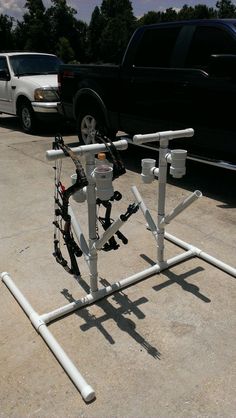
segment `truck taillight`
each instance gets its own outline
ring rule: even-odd
[[[62,80],[66,78],[74,78],[74,72],[69,70],[64,70],[66,71],[60,72],[58,74],[58,89],[60,95],[61,92],[61,88]]]
[[[60,96],[61,90],[61,83],[63,76],[62,78],[62,73],[59,72],[58,75],[57,79],[58,77],[58,92]]]

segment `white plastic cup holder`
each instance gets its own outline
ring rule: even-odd
[[[171,161],[170,174],[175,178],[180,178],[184,176],[186,172],[186,165],[187,151],[182,149],[173,149],[175,150],[171,150]]]
[[[143,183],[147,184],[151,183],[154,179],[153,170],[155,169],[156,161],[155,159],[145,158],[147,159],[142,159],[141,163],[142,169],[141,177],[143,182]]]
[[[79,203],[81,203],[85,202],[86,198],[86,187],[84,187],[84,188],[76,192],[72,195],[73,200]],[[71,176],[71,181],[72,185],[76,182],[77,178],[77,174],[76,173],[72,175]]]
[[[102,165],[98,165],[94,170],[94,175],[96,186],[97,192],[97,196],[100,200],[104,201],[108,200],[113,196],[114,192],[112,181],[113,177],[113,168],[110,166],[106,164]]]

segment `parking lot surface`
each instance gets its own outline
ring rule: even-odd
[[[144,280],[111,296],[52,323],[49,328],[96,393],[96,399],[90,403],[85,403],[80,394],[31,323],[4,283],[0,281],[0,323],[1,335],[0,358],[0,418],[49,417],[119,418],[130,417],[235,417],[236,405],[236,285],[235,278],[198,258],[191,259]],[[57,263],[52,255],[53,250],[54,172],[52,163],[46,161],[45,152],[51,148],[56,126],[36,135],[26,135],[20,131],[16,118],[0,115],[1,224],[0,229],[0,272],[7,271],[37,312],[43,314],[82,297],[89,282],[89,273],[83,258],[79,259],[81,274],[80,284]],[[187,161],[187,175],[181,180],[169,178],[166,207],[167,213],[195,189],[201,190],[204,196],[182,213],[169,225],[166,231],[236,268],[236,211],[235,174]],[[121,244],[119,250],[99,253],[99,281],[101,286],[113,283],[148,267],[156,260],[157,249],[152,235],[147,229],[143,214],[139,211],[128,220],[122,230],[129,240],[128,245]],[[142,184],[140,173],[141,159],[145,157],[158,158],[150,151],[130,146],[122,155],[128,172],[114,182],[114,188],[122,193],[123,199],[113,205],[113,218],[119,216],[133,200],[131,186],[136,185],[155,220],[156,216],[157,180],[149,185]],[[87,217],[86,204],[71,203],[85,231]],[[73,161],[66,159],[63,163],[62,176],[66,183],[74,170]],[[184,250],[166,241],[165,252],[167,258],[175,256]],[[62,134],[66,143],[77,144],[77,138],[73,130],[65,129]]]

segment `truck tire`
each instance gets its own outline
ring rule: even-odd
[[[21,126],[24,132],[29,133],[33,133],[33,132],[35,128],[35,117],[34,112],[31,105],[29,101],[25,100],[23,101],[21,101],[18,107],[18,114],[20,121]]]
[[[82,109],[78,114],[77,121],[77,130],[79,139],[82,144],[90,144],[96,142],[95,137],[96,130],[102,134],[108,135],[110,139],[114,139],[115,135],[115,132],[110,132],[106,124],[104,117],[99,110],[94,108],[88,109]]]

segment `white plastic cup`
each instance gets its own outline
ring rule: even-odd
[[[113,168],[110,166],[106,164],[102,165],[98,165],[94,170],[95,183],[96,181],[97,196],[100,200],[105,201],[109,200],[112,196],[113,196],[114,192],[112,181],[113,177]]]
[[[141,176],[143,183],[147,184],[152,182],[154,179],[153,172],[152,174],[152,169],[154,169],[156,164],[156,160],[154,159],[147,158],[142,160],[141,162],[142,170]]]

